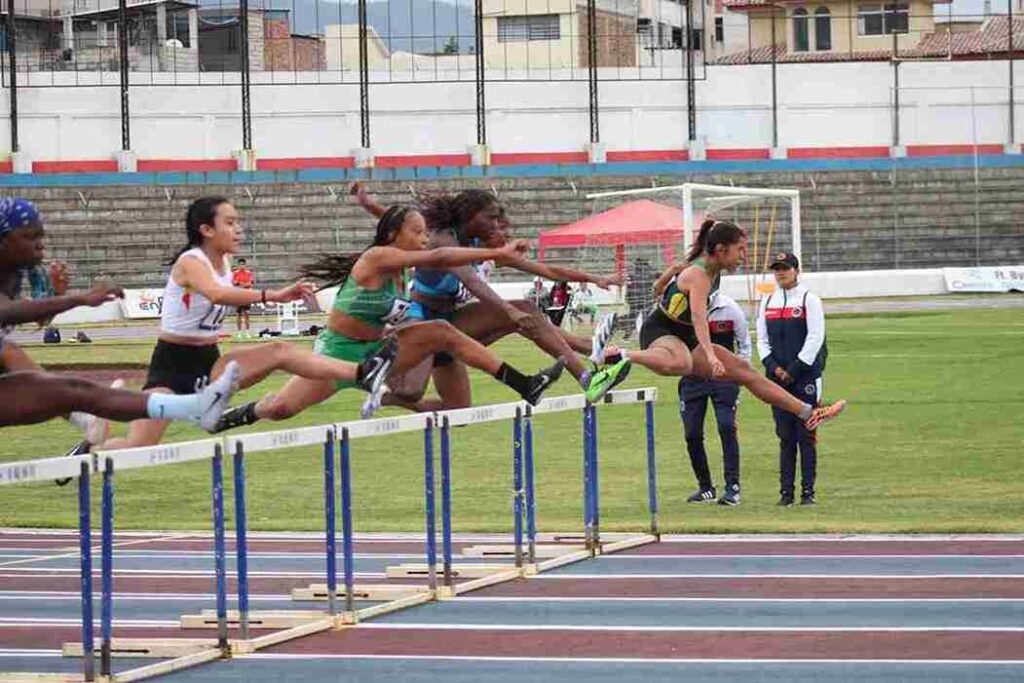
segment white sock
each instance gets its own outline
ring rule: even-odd
[[[152,419],[162,419],[192,421],[197,421],[200,417],[200,403],[198,394],[180,395],[154,393],[149,395],[147,403],[147,414]]]
[[[805,403],[799,415],[799,417],[805,421],[810,418],[813,412],[814,407],[809,404]]]
[[[94,415],[76,411],[70,413],[67,417],[68,422],[77,429],[83,432],[87,431],[92,422],[96,419]]]

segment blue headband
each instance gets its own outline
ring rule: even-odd
[[[39,211],[31,201],[21,198],[5,198],[0,201],[0,238],[17,229],[30,225],[40,220]]]

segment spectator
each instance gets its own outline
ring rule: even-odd
[[[595,301],[593,290],[590,290],[587,282],[582,282],[575,293],[573,311],[574,318],[581,321],[584,315],[588,315],[591,324],[595,323],[596,317],[598,310]]]
[[[780,252],[771,264],[779,289],[762,300],[757,320],[758,352],[769,378],[803,401],[813,405],[818,404],[822,396],[822,376],[827,355],[824,312],[820,298],[798,282],[799,262],[794,253]],[[815,505],[815,494],[817,450],[816,431],[807,429],[798,417],[773,407],[777,435],[780,440],[780,506],[791,506],[794,502],[796,455],[799,449],[801,469],[801,505]]]
[[[232,282],[233,286],[246,289],[252,289],[254,286],[254,274],[247,266],[247,261],[243,258],[238,258],[232,273]],[[237,319],[237,336],[240,338],[251,338],[250,326],[251,328],[250,313],[251,305],[245,305],[236,307]]]

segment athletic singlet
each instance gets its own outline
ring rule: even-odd
[[[398,288],[392,278],[388,278],[379,289],[370,289],[359,286],[353,277],[348,277],[339,289],[333,304],[333,309],[373,326],[396,325],[404,320],[411,302],[399,296]]]
[[[658,309],[673,322],[686,325],[693,325],[689,296],[689,292],[680,291],[677,284],[677,277],[671,280],[659,300]],[[710,300],[718,290],[720,286],[721,274],[719,273],[712,282],[708,297],[708,307],[710,307]],[[691,265],[700,267],[707,272],[707,263],[703,257],[698,257]]]
[[[178,285],[170,274],[164,292],[161,314],[161,332],[187,337],[217,339],[224,320],[234,308],[234,306],[215,304],[197,291]],[[218,273],[204,252],[199,248],[193,248],[182,254],[175,265],[183,258],[190,257],[197,258],[208,266],[216,282],[225,287],[232,287],[232,273],[225,260],[224,273]]]
[[[421,268],[416,268],[412,285],[412,291],[417,292],[429,297],[448,300],[455,304],[467,298],[464,286],[460,279],[454,274],[445,270],[437,270]],[[450,230],[451,234],[458,245],[458,237],[454,230]]]

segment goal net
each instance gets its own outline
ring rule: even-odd
[[[669,264],[684,260],[703,221],[708,218],[733,221],[747,232],[748,240],[747,261],[723,285],[723,290],[742,304],[747,301],[753,311],[760,296],[773,290],[774,282],[769,269],[770,262],[779,251],[791,251],[800,258],[800,199],[798,190],[770,188],[749,188],[688,183],[682,185],[591,194],[589,215],[575,223],[545,232],[540,237],[541,258],[554,263],[560,262],[595,273],[620,273],[629,277],[624,299],[622,329],[628,333],[638,317],[646,313],[655,302],[651,285]]]

